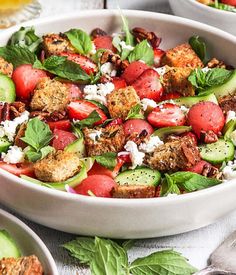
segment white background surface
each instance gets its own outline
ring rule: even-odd
[[[183,255],[189,259],[191,264],[198,268],[204,268],[211,252],[222,242],[225,237],[236,229],[236,211],[216,223],[207,227],[191,232],[179,235],[169,237],[143,240],[140,240],[136,242],[134,247],[129,251],[130,260],[146,255],[157,250],[168,249],[172,248],[183,253]],[[41,226],[23,219],[42,239],[48,247],[52,254],[56,262],[61,275],[90,274],[84,267],[78,266],[77,262],[68,256],[66,251],[61,248],[60,245],[74,238],[74,236],[69,234],[64,233]],[[73,11],[82,12],[83,9],[94,8],[103,8],[104,4],[102,0],[40,0],[42,7],[41,17],[57,14],[62,14]],[[162,12],[171,13],[167,0],[120,0],[119,4],[121,8],[149,10]],[[107,0],[107,8],[116,8],[117,2],[116,0]]]

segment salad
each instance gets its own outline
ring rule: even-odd
[[[236,69],[222,61],[208,55],[207,46],[201,37],[194,36],[184,43],[167,50],[161,49],[161,38],[152,31],[137,27],[130,29],[127,20],[122,16],[123,27],[122,32],[110,35],[98,27],[89,34],[80,29],[71,29],[63,33],[50,33],[39,37],[35,32],[33,27],[23,27],[11,36],[7,45],[0,48],[0,136],[1,168],[32,183],[66,192],[89,196],[121,198],[150,198],[164,196],[171,196],[203,189],[219,184],[223,181],[236,177],[234,156],[236,143],[236,96]]]
[[[235,12],[236,12],[236,1],[234,0],[196,0],[199,2],[208,6],[218,9],[226,11]]]

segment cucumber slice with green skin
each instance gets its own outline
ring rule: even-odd
[[[0,73],[0,101],[5,102],[11,103],[15,101],[16,97],[15,87],[14,83],[11,78],[6,75]]]
[[[234,130],[235,130],[236,126],[236,122],[235,120],[231,120],[227,122],[223,129],[224,139],[227,140],[231,140],[231,135]]]
[[[66,145],[65,151],[77,153],[80,158],[84,158],[86,155],[86,151],[85,147],[84,140],[83,138],[78,138],[80,139],[76,140],[67,146]]]
[[[127,170],[119,174],[115,179],[116,182],[120,185],[141,185],[152,186],[156,186],[160,183],[161,177],[161,175],[159,171],[148,168],[142,168],[144,167],[140,168],[137,168],[133,170]]]
[[[213,164],[220,164],[224,162],[225,161],[229,161],[234,159],[234,155],[235,149],[233,143],[230,141],[225,140],[223,139],[219,139],[217,142],[209,144],[206,144],[199,146],[200,154],[202,159],[207,161]]]
[[[227,96],[228,95],[232,95],[236,93],[236,70],[234,70],[232,74],[226,82],[220,85],[213,87],[210,88],[202,92],[201,91],[201,95],[206,95],[214,93],[217,99],[221,97]]]
[[[16,243],[11,236],[6,230],[0,230],[0,260],[5,257],[6,258],[12,257],[17,258],[21,257],[21,253]]]
[[[164,101],[157,105],[161,105],[168,102],[173,103],[179,106],[181,106],[183,105],[189,108],[193,106],[195,104],[200,103],[198,102],[208,101],[212,102],[218,105],[218,102],[216,97],[212,92],[211,94],[188,97],[182,97],[175,99]]]
[[[81,169],[79,173],[63,182],[43,182],[39,180],[23,175],[20,176],[21,178],[36,184],[50,188],[59,190],[66,191],[65,186],[67,185],[73,188],[77,186],[80,182],[86,178],[87,178],[87,170],[85,165],[82,165]]]
[[[10,145],[11,145],[13,144],[9,142],[7,138],[3,137],[1,138],[0,139],[0,153],[5,152],[7,152],[8,149]]]
[[[191,126],[174,126],[172,127],[166,127],[158,129],[151,135],[153,136],[157,136],[162,140],[164,140],[167,136],[172,134],[179,135],[184,133],[187,132],[191,131]]]

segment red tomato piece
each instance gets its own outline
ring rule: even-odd
[[[177,126],[181,126],[184,125],[186,120],[184,112],[182,111],[180,107],[174,104],[168,103],[166,103],[153,109],[153,111],[148,115],[147,119],[152,126],[160,128],[163,127]]]
[[[71,124],[69,120],[61,120],[59,121],[48,121],[47,123],[49,126],[51,131],[55,131],[53,130],[56,129],[67,131],[70,131],[71,129]]]
[[[155,67],[159,67],[161,64],[161,60],[164,55],[165,55],[165,51],[162,50],[158,48],[155,48],[154,51],[154,65]]]
[[[46,72],[42,70],[38,69],[34,69],[31,64],[26,64],[18,67],[13,71],[12,80],[14,81],[16,88],[16,94],[18,98],[23,99],[29,99],[35,88],[37,84],[40,79],[47,76]]]
[[[221,0],[222,3],[236,7],[236,0]]]
[[[212,131],[216,134],[218,135],[221,131],[225,123],[225,120],[224,115],[220,107],[216,104],[212,102],[201,102],[196,104],[191,107],[188,113],[188,122],[191,127],[192,125],[192,129],[195,134],[196,134],[199,139],[200,137],[201,131],[205,132]]]
[[[125,80],[121,78],[117,77],[115,77],[112,79],[112,83],[114,84],[116,90],[123,88],[125,88],[127,85]]]
[[[115,49],[112,43],[112,39],[113,40],[111,36],[107,35],[103,36],[100,36],[96,37],[93,41],[95,45],[96,49],[96,50],[101,49],[107,49],[113,51],[115,51]]]
[[[73,133],[57,129],[55,129],[53,133],[54,135],[53,141],[52,142],[52,146],[57,150],[64,150],[65,147],[77,139],[77,138]]]
[[[127,83],[128,84],[132,84],[143,72],[149,68],[150,67],[143,62],[139,61],[134,61],[130,63],[124,71],[121,77],[123,77]]]
[[[203,170],[205,165],[210,165],[211,167],[211,164],[203,160],[200,160],[197,164],[190,168],[186,169],[186,171],[193,172],[193,173],[202,174]]]
[[[82,98],[83,93],[82,92],[78,86],[72,83],[64,83],[69,89],[70,96],[70,100],[74,100]]]
[[[117,185],[115,181],[110,177],[105,175],[92,175],[90,176],[89,176],[85,179],[79,184],[74,188],[77,193],[83,195],[89,196],[89,191],[91,191],[95,196],[100,197],[111,197],[111,192],[113,188]]]
[[[141,99],[146,98],[151,99],[155,101],[160,101],[163,92],[163,88],[160,82],[159,75],[155,70],[151,69],[146,69],[132,84],[132,85]]]
[[[77,119],[81,120],[87,118],[95,109],[99,115],[101,118],[102,119],[97,122],[93,124],[96,125],[98,125],[104,122],[107,118],[107,117],[105,114],[99,107],[92,103],[85,100],[78,100],[71,102],[68,106],[68,110],[69,118],[72,119]]]
[[[177,92],[173,92],[171,93],[164,93],[161,98],[161,101],[163,101],[167,100],[180,98],[182,95]]]
[[[34,170],[33,165],[32,163],[16,164],[8,164],[2,161],[0,161],[0,168],[1,168],[17,176],[24,175],[31,177],[34,177]]]
[[[126,137],[127,136],[131,135],[129,134],[137,133],[138,136],[143,130],[146,130],[148,134],[149,135],[150,135],[154,132],[153,128],[147,121],[140,119],[130,119],[125,122],[123,126]]]
[[[64,56],[68,58],[67,59],[80,65],[81,69],[85,71],[88,74],[92,74],[96,72],[97,70],[97,66],[92,60],[85,56],[79,54],[73,53],[64,52],[60,53],[60,56]]]

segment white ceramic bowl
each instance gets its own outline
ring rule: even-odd
[[[57,269],[56,265],[49,251],[45,245],[39,237],[25,224],[17,218],[7,212],[0,209],[0,230],[3,229],[7,230],[12,237],[18,245],[21,251],[23,256],[36,255],[39,259],[43,266],[44,271],[45,275],[59,275]]]
[[[96,235],[117,238],[145,238],[175,234],[195,229],[212,223],[236,208],[236,182],[230,182],[194,193],[173,197],[145,199],[116,199],[89,197],[61,192],[42,187],[23,180],[1,169],[0,174],[0,202],[20,213],[29,219],[52,228],[67,232],[88,235]],[[123,11],[128,18],[131,27],[140,26],[154,31],[163,38],[162,48],[166,49],[187,41],[190,36],[197,34],[205,38],[213,55],[218,57],[235,66],[236,62],[235,48],[236,44],[236,37],[206,25],[185,19],[163,14],[138,11]],[[121,25],[120,15],[115,11],[107,10],[98,10],[68,15],[61,17],[42,19],[32,21],[27,25],[35,25],[37,33],[61,32],[77,27],[90,31],[97,26],[111,33],[120,29]],[[0,34],[0,45],[4,45],[11,34],[19,28],[19,25]]]
[[[170,5],[175,15],[184,17],[204,23],[217,27],[223,30],[233,34],[236,35],[236,13],[216,9],[200,3],[195,0],[169,0]]]

